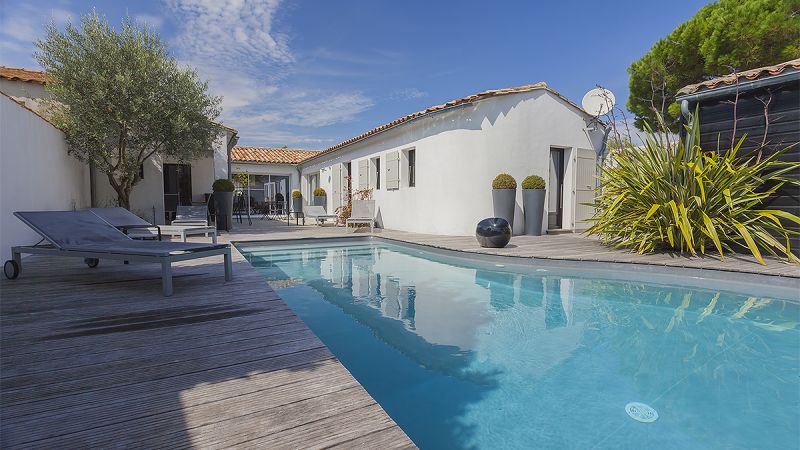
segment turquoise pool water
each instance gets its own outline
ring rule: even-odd
[[[478,262],[406,246],[365,241],[345,244],[247,245],[240,248],[249,260],[413,440],[423,449],[456,448],[797,448],[800,444],[800,309],[791,290],[780,296],[743,295],[725,290],[732,284],[692,280],[697,287],[682,287],[680,282],[611,280],[601,272]],[[659,417],[654,423],[637,422],[626,413],[626,404],[639,401],[655,408]]]

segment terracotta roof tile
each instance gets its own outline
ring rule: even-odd
[[[0,66],[0,78],[3,78],[11,80],[19,80],[27,82],[33,82],[43,84],[49,80],[45,72],[40,70],[30,70],[22,68],[4,66]]]
[[[367,138],[371,136],[401,124],[418,118],[430,114],[453,107],[474,102],[492,97],[510,94],[528,92],[538,90],[545,90],[557,96],[571,106],[585,113],[582,108],[557,92],[549,88],[545,82],[540,82],[532,84],[502,89],[489,90],[446,102],[405,116],[394,120],[388,123],[372,129],[360,135],[335,145],[307,158],[307,160],[332,152]]]
[[[231,151],[231,160],[237,162],[273,163],[280,164],[296,164],[301,162],[320,153],[319,151],[299,149],[260,147],[236,146]]]
[[[800,58],[770,66],[761,67],[719,77],[686,86],[680,89],[677,94],[682,95],[690,94],[704,90],[709,90],[724,86],[733,85],[739,80],[739,82],[748,81],[779,75],[783,73],[788,69],[800,70]]]

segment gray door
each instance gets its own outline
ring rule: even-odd
[[[564,169],[564,149],[558,148],[550,148],[549,175],[549,181],[547,185],[548,209],[548,229],[561,229],[563,217],[563,191]]]
[[[576,184],[575,227],[576,230],[585,230],[592,224],[586,221],[594,214],[595,208],[591,205],[594,201],[594,193],[596,185],[596,155],[594,150],[586,149],[577,149]]]

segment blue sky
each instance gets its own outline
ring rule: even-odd
[[[340,1],[146,0],[132,2],[76,0],[0,1],[0,65],[38,68],[32,57],[34,39],[42,35],[43,25],[52,20],[59,24],[78,21],[80,16],[94,8],[115,25],[125,13],[157,28],[178,61],[195,66],[203,78],[209,80],[213,94],[224,96],[222,121],[240,130],[240,145],[283,146],[322,149],[406,114],[480,91],[542,81],[578,103],[585,92],[599,84],[612,90],[623,107],[628,97],[626,67],[707,2],[689,0],[580,2],[576,1],[414,1],[344,0]]]

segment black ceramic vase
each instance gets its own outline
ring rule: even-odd
[[[511,228],[507,220],[500,218],[487,218],[479,222],[476,228],[476,239],[481,247],[492,248],[503,248],[508,244],[511,238]]]

